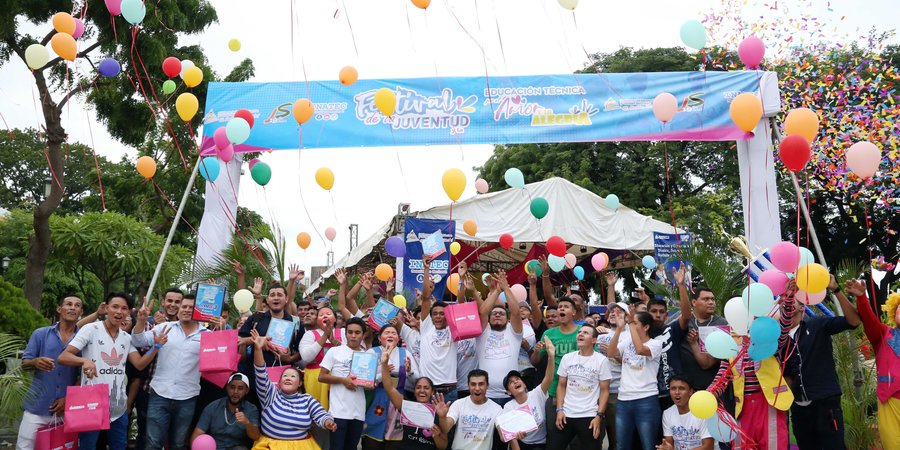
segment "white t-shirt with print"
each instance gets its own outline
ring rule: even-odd
[[[400,329],[400,334],[409,356],[417,364],[417,368],[421,364],[420,353],[420,333],[416,330],[408,326],[404,325]],[[407,391],[413,392],[415,384],[417,378],[423,376],[421,373],[417,373],[415,378],[407,377],[405,389]],[[420,372],[419,368],[416,372]]]
[[[92,379],[82,376],[81,381],[82,386],[90,384],[105,384],[109,385],[110,407],[110,420],[114,421],[126,413],[127,405],[127,378],[125,372],[125,368],[128,355],[138,351],[131,343],[131,338],[130,334],[120,330],[115,339],[110,336],[104,325],[105,321],[89,323],[81,328],[68,344],[82,351],[82,356],[89,359],[95,363],[98,375]]]
[[[674,405],[664,411],[662,419],[663,429],[663,435],[673,437],[675,450],[690,450],[701,446],[703,439],[712,437],[707,428],[706,421],[698,418],[691,413],[680,414],[677,406]]]
[[[530,409],[538,428],[528,433],[520,442],[533,445],[546,443],[546,438],[547,432],[545,424],[546,420],[545,415],[545,404],[548,398],[547,392],[543,391],[540,385],[528,392],[527,399],[524,405],[518,403],[513,399],[506,403],[503,408],[503,412],[513,411],[525,405]]]
[[[342,384],[331,384],[329,391],[329,413],[335,418],[351,420],[365,420],[365,411],[366,403],[364,389],[358,386],[354,392]],[[340,377],[349,377],[352,358],[355,351],[346,345],[330,348],[325,354],[320,367],[329,370],[332,375]]]
[[[622,371],[620,363],[613,359],[607,357],[612,378],[610,380],[610,394],[618,394]],[[600,344],[605,344],[608,346],[611,342],[612,335],[610,332],[606,334],[601,334],[597,339],[597,344],[595,347],[595,351],[599,352],[605,356],[607,356],[601,350]]]
[[[522,333],[516,333],[509,323],[503,331],[493,331],[489,325],[480,336],[476,338],[478,367],[488,373],[490,382],[487,394],[488,398],[508,398],[509,396],[502,384],[502,380],[510,371],[518,369],[518,361],[522,338]]]
[[[453,340],[448,326],[438,331],[434,326],[430,316],[420,323],[420,359],[419,364],[420,376],[427,377],[436,385],[457,384],[457,361],[456,346]]]
[[[612,379],[608,359],[600,353],[594,352],[589,356],[584,356],[576,351],[563,356],[557,372],[560,378],[566,377],[566,393],[563,405],[565,416],[569,418],[578,418],[595,417],[598,410],[598,403],[600,395],[599,382]]]
[[[468,373],[476,369],[478,364],[476,341],[475,337],[456,341],[457,351],[457,390],[468,391]]]
[[[619,389],[618,400],[635,400],[659,395],[657,377],[662,349],[662,341],[650,339],[643,345],[650,349],[651,356],[645,356],[637,354],[630,333],[626,335],[620,335],[618,348],[622,356],[622,372]]]
[[[495,428],[495,418],[502,412],[502,408],[496,403],[489,399],[481,405],[477,405],[473,402],[471,396],[451,403],[447,416],[455,421],[455,436],[452,446],[452,450],[491,450]]]

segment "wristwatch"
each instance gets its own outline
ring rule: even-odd
[[[601,412],[599,410],[596,414],[596,417],[603,418],[605,417],[605,412]]]

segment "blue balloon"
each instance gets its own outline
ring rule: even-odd
[[[220,170],[220,165],[219,161],[216,157],[210,156],[202,159],[200,164],[199,171],[200,175],[205,179],[210,182],[214,182],[217,178],[219,174]]]
[[[111,58],[106,58],[99,63],[98,70],[101,75],[105,77],[113,77],[117,75],[120,71],[120,65],[115,59]]]
[[[499,300],[504,303],[506,303],[507,302],[506,297],[504,292],[501,292],[499,296]]]
[[[558,272],[562,271],[565,267],[566,261],[565,263],[565,258],[556,256],[551,254],[548,257],[548,265],[554,272]]]
[[[250,130],[251,129],[248,123],[245,119],[238,117],[229,120],[226,125],[226,136],[228,137],[229,141],[236,145],[244,143],[249,138]]]
[[[525,184],[524,175],[519,169],[515,168],[508,168],[504,175],[504,179],[509,186],[515,188],[524,188]]]
[[[774,355],[777,350],[778,346],[777,341],[770,344],[755,344],[751,343],[748,347],[747,353],[751,360],[756,361],[761,361],[766,359]]]
[[[584,268],[580,267],[581,266],[577,266],[573,268],[573,272],[575,276],[578,280],[583,280],[585,275]]]
[[[653,256],[649,255],[645,255],[642,259],[642,265],[649,270],[652,270],[656,268],[657,264],[657,263]]]
[[[715,330],[707,336],[704,342],[707,352],[719,359],[727,359],[734,358],[738,353],[739,349],[733,338],[722,330]]]
[[[141,0],[122,0],[120,8],[122,15],[127,21],[133,25],[137,25],[143,21],[146,13],[146,8]]]
[[[799,247],[800,255],[800,261],[797,267],[802,267],[807,264],[816,262],[814,255],[808,248],[804,247]]]
[[[716,441],[723,442],[730,442],[737,438],[737,433],[730,423],[737,423],[728,412],[720,412],[706,420],[707,429],[710,434]],[[719,414],[725,415],[726,419],[722,421],[719,417]]]
[[[749,334],[751,342],[761,346],[765,346],[773,343],[777,346],[778,339],[781,331],[780,324],[774,318],[765,316],[763,317],[757,317],[751,324]]]
[[[385,242],[384,247],[386,252],[391,256],[397,258],[404,257],[406,254],[406,247],[405,243],[401,237],[395,236],[390,236]]]
[[[698,20],[688,20],[680,27],[680,36],[685,45],[698,50],[704,48],[707,40],[705,27]]]
[[[744,305],[749,311],[752,316],[767,316],[774,304],[774,295],[769,287],[762,283],[753,283],[744,289],[741,297]]]
[[[618,196],[614,194],[609,194],[605,199],[606,206],[611,209],[613,210],[617,210],[620,206],[620,202]]]

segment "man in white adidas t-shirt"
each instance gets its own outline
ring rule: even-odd
[[[476,369],[469,373],[468,378],[469,396],[463,399],[452,402],[449,406],[441,394],[436,394],[435,411],[439,419],[439,424],[442,430],[447,433],[456,426],[456,430],[452,445],[450,450],[490,450],[492,446],[496,418],[502,411],[501,407],[485,396],[489,386],[489,376],[484,370]]]
[[[664,450],[714,450],[714,440],[709,432],[705,421],[694,416],[689,410],[689,400],[694,392],[688,380],[680,375],[673,375],[669,381],[669,393],[674,404],[663,412],[662,420],[663,430],[663,441],[657,449]]]

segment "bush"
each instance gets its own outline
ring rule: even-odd
[[[49,324],[49,320],[45,318],[31,306],[24,296],[23,291],[1,278],[0,279],[0,322],[0,333],[7,333],[19,336],[27,340],[35,329]]]

